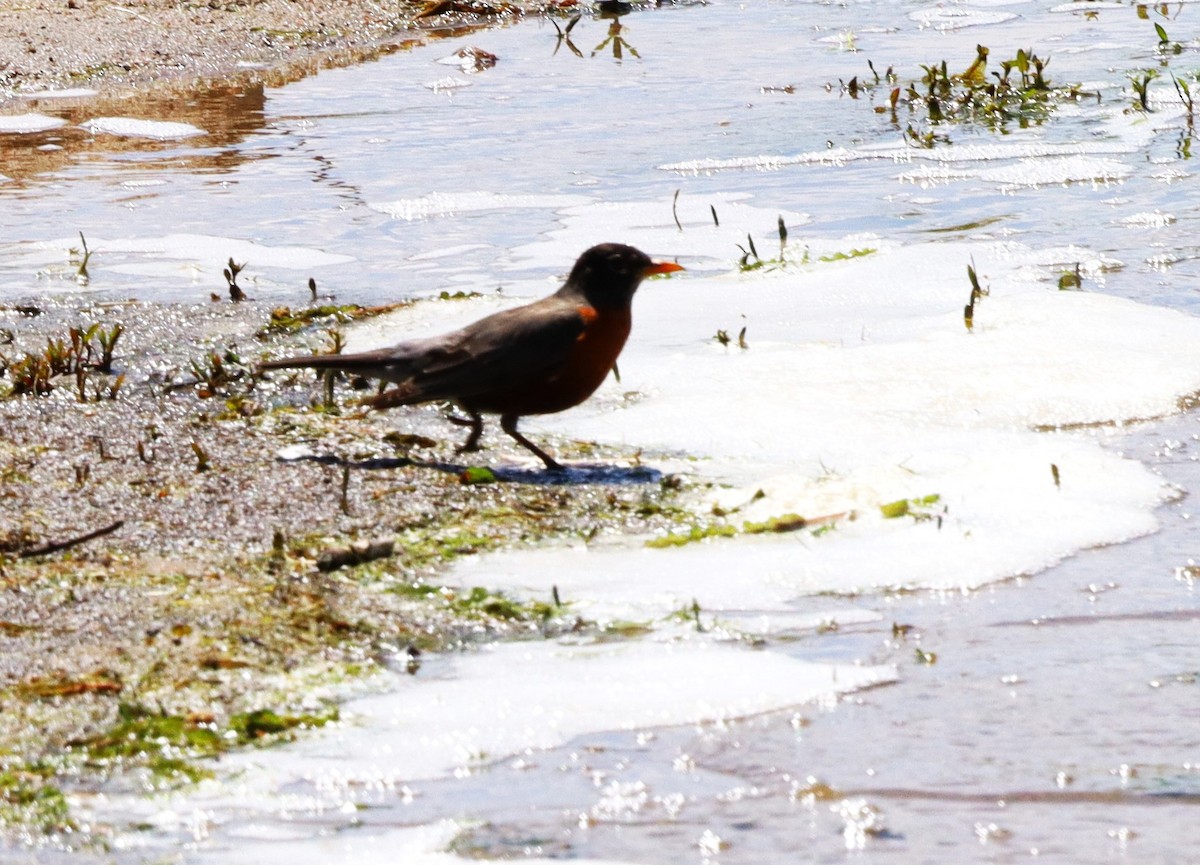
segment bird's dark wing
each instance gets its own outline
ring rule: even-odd
[[[472,397],[542,376],[561,365],[586,324],[575,303],[552,296],[525,306],[496,313],[455,332],[423,341],[419,351],[413,352],[404,360],[411,377],[400,383],[399,393],[389,394],[391,405],[443,399],[454,399],[470,402]]]
[[[303,368],[334,369],[397,383],[398,388],[387,392],[381,401],[393,406],[445,399],[466,399],[524,379],[535,377],[561,363],[586,325],[575,302],[554,295],[527,305],[489,315],[459,330],[435,337],[408,341],[389,348],[353,354],[301,356],[264,362],[259,369]]]

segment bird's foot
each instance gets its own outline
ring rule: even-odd
[[[542,460],[547,470],[563,473],[566,469],[541,448],[517,431],[517,424],[519,417],[506,415],[501,417],[501,426],[503,431],[519,444],[534,454]]]

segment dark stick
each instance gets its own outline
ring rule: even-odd
[[[27,558],[46,555],[64,550],[112,533],[123,526],[125,520],[119,520],[110,525],[93,531],[80,536],[61,541],[49,543],[22,551],[18,554],[18,558]]]

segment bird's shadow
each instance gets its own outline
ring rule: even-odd
[[[580,485],[597,485],[620,486],[660,483],[663,477],[662,471],[648,466],[623,466],[590,463],[566,465],[558,471],[546,468],[536,469],[511,466],[488,467],[496,482],[549,486]],[[349,469],[369,471],[390,470],[409,467],[428,469],[460,476],[474,466],[466,464],[434,460],[422,460],[405,457],[377,458],[361,460],[350,460],[331,454],[307,454],[278,460],[285,463],[310,462]]]

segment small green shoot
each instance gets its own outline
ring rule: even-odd
[[[685,606],[671,614],[669,618],[684,624],[693,623],[697,632],[702,633],[706,630],[703,625],[701,618],[701,608],[697,600],[693,599],[691,604]]]
[[[230,297],[234,302],[239,302],[245,300],[247,296],[237,283],[237,279],[240,273],[245,268],[246,263],[236,263],[231,256],[228,260],[227,267],[223,270],[223,274],[227,280]]]
[[[775,259],[761,259],[752,236],[747,234],[747,246],[736,244],[741,254],[738,263],[738,269],[744,273],[762,269],[773,270],[784,267],[787,263],[784,258],[784,248],[787,237],[787,229],[780,216],[777,224],[780,238],[780,257]],[[801,263],[808,263],[808,253],[806,248]]]
[[[967,268],[969,281],[971,286],[971,292],[968,304],[964,308],[964,323],[968,332],[973,332],[975,304],[990,291],[982,288],[977,275],[972,257],[971,263]]]
[[[1160,74],[1154,69],[1150,69],[1135,73],[1130,73],[1130,79],[1134,94],[1134,101],[1133,110],[1149,113],[1153,110],[1149,105],[1149,85]]]
[[[86,238],[81,230],[79,234],[81,240],[82,250],[82,254],[77,263],[76,282],[82,286],[86,286],[90,280],[88,266],[92,252],[87,245]],[[72,249],[72,253],[78,254],[78,251]]]
[[[1077,289],[1081,287],[1082,283],[1081,268],[1077,262],[1073,270],[1062,273],[1059,278],[1057,283],[1059,290],[1066,290]]]
[[[881,505],[880,509],[882,516],[886,519],[894,519],[906,516],[910,516],[919,521],[931,519],[936,515],[933,511],[934,506],[940,503],[940,494],[932,494],[923,497],[911,499],[901,499]]]
[[[229,257],[227,268],[223,269],[223,274],[227,282],[230,299],[234,302],[240,302],[246,300],[247,296],[237,283],[237,278],[239,274],[245,267],[245,263],[239,264],[234,262],[233,258]]]
[[[714,336],[714,340],[724,347],[727,347],[734,341],[727,330],[719,329]],[[738,348],[744,350],[748,349],[748,344],[746,340],[746,335],[747,329],[744,325],[739,332],[736,339]]]
[[[1180,99],[1187,111],[1187,126],[1189,130],[1194,129],[1194,104],[1193,99],[1190,93],[1190,88],[1186,81],[1181,80],[1172,74],[1172,80]]]
[[[189,369],[194,379],[171,387],[195,387],[196,393],[200,398],[206,399],[218,395],[227,395],[231,384],[250,377],[251,372],[242,362],[239,356],[231,350],[220,352],[213,350],[201,359],[194,359],[189,362]]]

